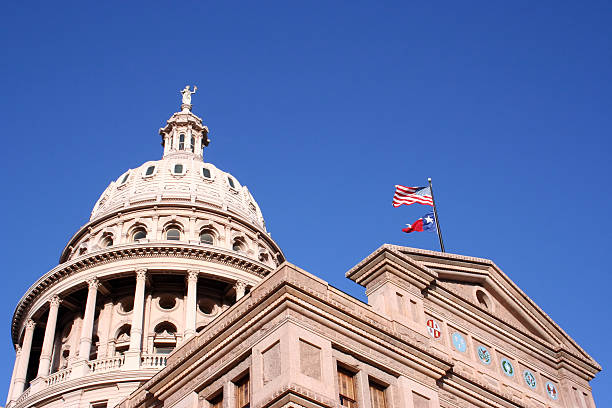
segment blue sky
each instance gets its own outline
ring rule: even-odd
[[[50,2],[2,3],[1,12],[0,116],[3,123],[3,197],[0,203],[6,232],[2,251],[5,294],[0,301],[0,310],[5,333],[0,340],[0,396],[5,397],[14,357],[9,331],[13,309],[25,290],[41,275],[56,265],[65,243],[88,218],[91,208],[108,183],[127,169],[162,155],[157,131],[180,105],[179,89],[188,84],[198,84],[193,111],[204,119],[211,132],[205,158],[247,185],[261,207],[272,235],[292,262],[362,299],[364,290],[344,278],[344,272],[384,242],[437,250],[436,235],[423,233],[403,234],[400,228],[428,212],[424,206],[392,208],[393,184],[420,185],[433,178],[447,251],[492,259],[548,314],[605,368],[592,383],[598,406],[612,406],[609,344],[611,336],[610,298],[611,186],[612,87],[611,6],[609,2],[418,2],[183,2],[106,2],[97,4]]]

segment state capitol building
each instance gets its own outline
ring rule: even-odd
[[[490,260],[385,244],[346,272],[346,277],[363,286],[368,299],[367,305],[288,262],[268,232],[261,211],[251,192],[234,176],[203,160],[203,149],[209,144],[208,129],[192,111],[191,92],[186,86],[180,111],[172,115],[160,132],[164,152],[161,160],[149,161],[118,176],[99,197],[86,224],[70,239],[61,255],[59,265],[42,275],[21,298],[13,315],[11,332],[16,354],[6,407],[127,408],[173,407],[178,408],[364,408],[550,407],[595,408],[589,383],[602,368]]]

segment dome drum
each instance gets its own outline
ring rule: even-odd
[[[166,365],[168,355],[248,293],[250,289],[284,262],[282,251],[267,232],[261,210],[246,186],[241,185],[235,177],[203,161],[203,148],[209,144],[208,129],[191,110],[191,104],[184,101],[181,111],[174,114],[160,131],[164,152],[161,160],[147,162],[123,173],[107,187],[95,204],[88,222],[71,239],[62,252],[59,265],[45,274],[29,288],[16,307],[12,322],[12,336],[17,352],[7,405],[11,407],[44,406],[61,400],[72,390],[87,391],[88,404],[105,399],[111,407]]]

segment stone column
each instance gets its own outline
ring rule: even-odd
[[[19,367],[20,358],[21,354],[21,347],[18,345],[16,345],[16,354],[14,366],[13,370],[10,384],[7,399],[7,405],[13,400],[12,397],[13,392],[16,379],[16,375]]]
[[[234,287],[236,294],[236,301],[240,300],[245,294],[247,285],[246,283],[241,281],[237,281],[234,285]]]
[[[99,284],[99,280],[95,277],[88,280],[88,292],[81,332],[79,348],[79,360],[89,360],[89,356],[91,351],[91,346],[93,334],[93,329],[97,291]]]
[[[51,356],[55,335],[59,306],[61,302],[60,298],[56,294],[50,299],[48,316],[40,358],[40,360],[37,377],[46,377],[49,373],[50,364],[51,360]]]
[[[187,339],[195,335],[197,310],[197,284],[199,272],[196,270],[188,270],[187,279],[187,300],[185,308],[185,327],[184,338]]]
[[[138,369],[140,365],[143,324],[144,308],[146,277],[147,269],[138,269],[136,272],[136,286],[135,291],[130,334],[130,344],[129,349],[126,353],[125,365],[127,369]]]
[[[30,355],[35,325],[34,321],[30,319],[26,322],[25,329],[24,339],[23,341],[21,355],[19,359],[19,366],[16,377],[12,397],[16,398],[22,394],[24,390]]]

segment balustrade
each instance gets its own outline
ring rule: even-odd
[[[31,389],[32,388],[27,388],[20,396],[16,401],[15,404],[17,405],[21,403],[27,399],[30,393]]]
[[[123,355],[117,356],[89,361],[88,362],[89,369],[90,373],[97,373],[116,370],[120,369],[122,365],[123,366],[125,358]]]
[[[51,386],[68,380],[71,372],[72,370],[71,368],[67,368],[53,374],[49,376],[45,379],[45,385],[47,386]]]
[[[141,357],[141,368],[155,368],[160,369],[164,368],[167,364],[167,355],[163,354],[143,354]]]

